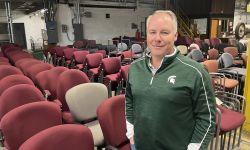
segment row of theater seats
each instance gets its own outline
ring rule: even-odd
[[[87,49],[85,50],[80,50],[75,48],[71,48],[63,46],[52,46],[47,49],[43,51],[45,56],[47,60],[47,62],[51,62],[52,63],[56,66],[63,66],[70,67],[70,68],[74,67],[74,63],[80,64],[78,63],[83,63],[84,60],[86,55],[92,53],[99,53],[103,55],[103,58],[105,58],[112,55],[113,56],[115,56],[120,55],[122,59],[125,58],[129,58],[134,57],[134,54],[142,53],[143,52],[141,46],[138,44],[133,44],[130,51],[125,43],[119,43],[117,49],[117,50],[107,54],[108,53],[104,50],[97,50],[93,52],[88,51]]]
[[[213,48],[217,49],[221,52],[223,52],[223,49],[226,47],[230,46],[237,47],[240,53],[241,52],[246,51],[246,47],[245,43],[237,41],[237,40],[233,38],[229,38],[227,43],[223,43],[220,38],[214,37],[216,38],[203,39],[203,40],[197,37],[198,38],[193,38],[186,36],[182,37],[178,37],[176,43],[175,41],[175,45],[184,45],[188,47],[192,44],[194,43],[198,45],[200,48],[202,50],[206,52],[210,49]]]
[[[177,46],[177,47],[183,55],[186,55],[192,59],[193,59],[198,62],[202,62],[208,59],[211,60],[221,59],[225,59],[225,57],[220,57],[224,55],[224,53],[230,54],[231,57],[229,58],[228,56],[228,59],[233,59],[229,61],[233,61],[233,65],[241,67],[246,67],[247,57],[246,53],[239,53],[237,47],[225,47],[222,54],[217,49],[213,48],[208,50],[207,53],[205,53],[201,50],[197,44],[191,44],[189,48],[188,49],[185,45],[181,45]],[[229,68],[229,65],[228,66]]]
[[[59,127],[63,123],[79,123],[84,124],[89,127],[86,130],[90,129],[92,135],[91,137],[95,146],[101,148],[104,144],[122,149],[130,149],[128,140],[125,135],[125,109],[124,102],[125,104],[124,96],[114,96],[108,99],[108,90],[103,84],[97,83],[89,83],[89,80],[83,72],[73,69],[69,69],[64,67],[53,67],[51,69],[38,73],[32,82],[28,81],[27,83],[33,84],[29,86],[21,87],[21,89],[25,89],[25,87],[34,87],[34,82],[43,92],[45,88],[45,94],[51,96],[47,98],[52,101],[48,104],[41,95],[42,95],[40,91],[36,89],[36,91],[39,91],[41,100],[36,104],[31,105],[51,105],[50,107],[57,107],[57,111],[61,108],[60,114],[61,122],[57,122],[54,128],[45,129],[40,127],[39,125],[44,123],[40,122],[48,119],[38,119],[43,118],[34,114],[37,120],[31,120],[39,124],[36,125],[39,129],[34,132],[29,136],[24,138],[20,136],[21,140],[18,144],[12,140],[11,136],[5,140],[7,144],[20,146],[25,141],[26,141],[21,147],[29,147],[27,149],[33,149],[28,146],[31,145],[35,145],[48,138],[42,136],[51,136],[53,132],[58,132],[64,128],[73,128],[71,127]],[[218,106],[218,113],[217,132],[215,133],[216,139],[215,144],[210,146],[217,148],[219,136],[221,134],[221,141],[220,145],[223,149],[225,145],[226,134],[234,130],[234,133],[237,134],[237,129],[240,128],[240,132],[237,145],[240,145],[240,137],[242,129],[242,126],[245,120],[244,112],[245,110],[245,102],[244,97],[221,90],[216,92],[216,94],[223,102],[230,102],[230,104],[234,101],[238,103],[229,106],[231,107]],[[30,70],[27,64],[21,67],[23,63],[26,64],[25,60],[32,62],[30,58],[23,60],[22,64],[18,65],[21,61],[14,63],[23,70]],[[51,87],[56,86],[56,96],[52,96],[53,90],[49,90],[52,93],[46,92]],[[28,99],[23,96],[17,95],[14,100],[18,99],[21,100],[21,97]],[[4,79],[0,79],[0,87],[2,87],[1,82],[6,82],[6,76]],[[15,114],[20,114],[21,107],[17,107],[20,109],[9,112],[18,111],[18,113],[12,113]],[[24,107],[39,107],[37,106],[31,106],[25,103]],[[2,133],[8,134],[10,130],[9,128]],[[9,124],[3,127],[9,127],[16,128]],[[234,137],[232,147],[236,146]],[[19,131],[12,137],[18,137]],[[22,118],[19,123],[26,123]],[[218,81],[222,81],[217,79],[214,83],[218,85]],[[6,91],[4,91],[0,99],[5,95]],[[53,143],[48,145],[48,147],[57,144]],[[18,80],[21,77],[11,77]],[[14,87],[4,89],[8,90],[12,88],[19,88],[12,86]],[[4,116],[13,116],[8,113]],[[65,137],[63,136],[59,136],[58,139]],[[19,93],[26,95],[23,91]],[[127,77],[125,73],[124,81]],[[46,102],[46,104],[41,104],[41,102]],[[0,72],[9,72],[1,70]],[[14,85],[18,87],[23,85]],[[233,122],[230,120],[232,119],[236,120]],[[39,145],[43,147],[44,143]],[[40,107],[47,107],[49,106],[39,106]],[[18,76],[23,76],[18,73]],[[29,119],[27,122],[32,122]],[[30,127],[25,130],[30,130]],[[33,136],[33,133],[38,135]],[[94,119],[97,117],[98,121]],[[117,59],[115,56],[113,59]],[[26,91],[32,91],[30,89]],[[16,90],[14,93],[18,93]],[[59,102],[55,99],[59,99]],[[40,111],[38,114],[42,114]],[[16,124],[12,122],[11,124]],[[8,139],[10,140],[8,144]],[[51,142],[47,140],[46,142]],[[35,149],[40,149],[36,147]]]
[[[125,99],[123,95],[108,98],[108,89],[104,84],[98,83],[89,83],[89,79],[85,73],[81,71],[73,69],[69,69],[64,67],[54,67],[41,61],[30,58],[23,58],[6,65],[0,65],[0,82],[1,92],[0,96],[1,118],[0,126],[4,139],[4,146],[8,149],[14,150],[17,149],[28,150],[51,149],[94,149],[94,145],[99,149],[107,145],[123,149],[130,149],[129,142],[125,134]],[[9,55],[5,60],[14,57]],[[85,125],[75,125],[75,123]],[[48,97],[44,96],[45,93]],[[19,53],[24,53],[20,51]]]

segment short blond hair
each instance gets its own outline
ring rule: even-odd
[[[171,17],[173,22],[174,32],[177,32],[177,18],[175,14],[170,10],[158,10],[156,11],[151,15],[147,18],[147,22],[146,23],[148,29],[149,22],[153,15],[160,13],[166,14],[170,16]]]

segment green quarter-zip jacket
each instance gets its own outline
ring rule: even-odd
[[[128,122],[134,125],[134,139],[137,150],[180,150],[195,149],[206,149],[214,134],[215,128],[215,98],[214,93],[209,75],[202,65],[182,55],[177,51],[173,56],[164,58],[161,66],[154,75],[149,66],[150,57],[146,56],[133,62],[130,67],[126,91],[126,118]],[[188,145],[195,146],[191,149]]]

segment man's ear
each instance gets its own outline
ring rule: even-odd
[[[176,32],[175,35],[175,41],[176,41],[178,36],[178,32]]]

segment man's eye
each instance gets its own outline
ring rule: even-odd
[[[163,35],[168,35],[170,33],[168,32],[162,32]]]
[[[150,32],[150,34],[155,34],[157,32]]]

